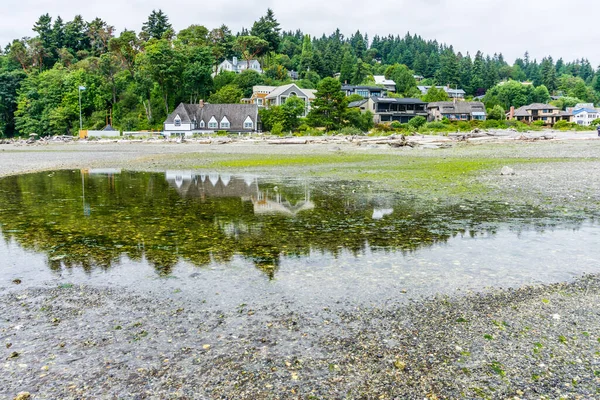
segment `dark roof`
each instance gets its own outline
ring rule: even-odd
[[[348,90],[361,89],[365,89],[373,91],[378,91],[387,90],[383,87],[378,86],[358,85],[342,85],[342,90]]]
[[[109,124],[105,126],[102,130],[103,131],[117,131]]]
[[[362,99],[364,100],[356,101],[352,102],[348,104],[348,107],[351,108],[355,107],[359,107],[366,103],[367,103],[368,100],[366,99]]]
[[[427,104],[427,103],[419,99],[415,98],[394,98],[372,97],[372,100],[376,103],[387,103],[408,104]]]
[[[257,123],[258,107],[256,104],[212,104],[204,103],[203,105],[197,104],[185,104],[181,103],[167,118],[165,123],[169,124],[174,122],[175,117],[179,115],[182,123],[190,123],[195,119],[199,125],[200,121],[205,121],[205,128],[208,128],[208,123],[213,116],[219,124],[225,115],[230,123],[231,129],[243,129],[245,119],[249,116],[255,125]]]
[[[470,114],[474,112],[485,112],[485,105],[481,102],[469,102],[459,101],[455,102],[449,101],[447,102],[433,102],[428,104],[428,109],[435,108],[439,108],[442,114]]]

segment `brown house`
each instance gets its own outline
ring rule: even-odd
[[[552,125],[561,120],[569,121],[571,117],[570,114],[562,111],[557,107],[548,104],[535,103],[521,107],[515,110],[512,106],[507,116],[510,119],[515,119],[522,122],[530,124],[536,121],[543,121],[545,125]]]

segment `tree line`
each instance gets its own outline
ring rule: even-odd
[[[33,26],[34,36],[14,40],[0,51],[0,135],[7,137],[36,133],[42,135],[74,133],[79,123],[79,94],[85,129],[101,129],[108,121],[121,130],[143,130],[160,129],[165,118],[179,102],[196,102],[202,99],[215,103],[238,103],[241,98],[250,96],[254,85],[278,85],[292,82],[288,72],[295,71],[299,76],[298,84],[301,88],[331,90],[335,83],[324,79],[339,75],[338,82],[353,84],[374,84],[373,75],[383,75],[397,82],[397,96],[420,97],[415,76],[421,76],[423,85],[446,85],[463,88],[469,96],[485,96],[486,104],[507,107],[531,100],[548,101],[551,94],[564,95],[562,107],[579,101],[598,102],[600,94],[599,72],[585,59],[568,62],[547,57],[539,62],[526,54],[510,65],[501,54],[488,55],[478,52],[473,56],[458,52],[451,46],[408,33],[404,36],[370,37],[358,31],[346,38],[337,28],[332,34],[314,38],[300,31],[282,31],[272,10],[268,9],[250,28],[234,33],[225,25],[211,30],[201,25],[192,25],[175,33],[167,16],[160,10],[151,13],[139,32],[126,30],[118,34],[113,26],[99,18],[87,22],[79,15],[68,21],[44,13]],[[235,56],[243,62],[259,58],[265,74],[253,71],[216,73],[220,62]],[[355,116],[339,114],[333,122],[314,115],[306,121],[311,125],[332,128],[348,125],[365,127],[369,124]],[[272,124],[289,125],[281,116],[300,106],[292,105],[276,112]],[[422,98],[429,101],[444,100],[446,94],[433,90]],[[497,83],[508,80],[516,81],[505,87],[511,94],[502,94]],[[342,113],[343,100],[336,99],[336,113]],[[530,89],[517,87],[523,81],[531,81]]]

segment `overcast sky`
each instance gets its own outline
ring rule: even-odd
[[[339,27],[344,35],[349,36],[358,29],[369,36],[390,34],[403,36],[407,31],[420,35],[425,39],[434,39],[454,46],[456,51],[475,53],[479,49],[486,54],[503,53],[509,64],[529,50],[531,57],[539,60],[550,54],[556,60],[561,57],[566,61],[587,57],[595,68],[600,62],[600,55],[598,50],[600,2],[579,0],[381,0],[374,1],[336,0],[210,0],[105,0],[99,1],[48,0],[0,0],[0,45],[3,47],[15,38],[34,35],[31,28],[40,15],[48,13],[54,18],[59,15],[66,21],[80,13],[88,21],[100,16],[119,32],[126,28],[138,31],[153,9],[163,9],[176,31],[193,24],[203,25],[210,29],[224,23],[235,33],[243,27],[248,28],[271,7],[283,30],[301,30],[312,35],[329,34]]]

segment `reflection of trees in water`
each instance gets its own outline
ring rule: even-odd
[[[398,250],[407,252],[466,233],[493,232],[498,222],[511,218],[522,217],[522,212],[501,204],[481,204],[474,206],[439,207],[380,195],[354,193],[341,185],[318,184],[309,189],[305,184],[260,183],[255,177],[238,177],[177,172],[166,180],[162,174],[126,173],[107,175],[81,175],[80,171],[61,171],[4,178],[0,180],[0,224],[6,239],[14,238],[22,247],[47,253],[49,267],[54,270],[77,267],[90,271],[94,268],[108,268],[119,263],[123,254],[135,261],[145,260],[156,268],[158,273],[168,275],[181,259],[198,266],[205,266],[212,262],[230,262],[237,253],[251,261],[270,278],[274,278],[282,256],[308,256],[312,249],[338,255],[344,250],[356,255],[366,252],[369,248]],[[542,215],[528,210],[524,223]],[[356,188],[351,182],[345,186]]]

